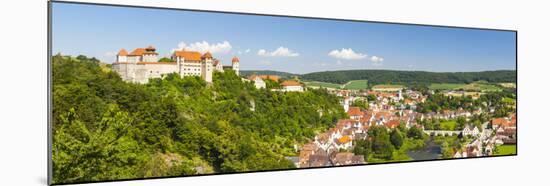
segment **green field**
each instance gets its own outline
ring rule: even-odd
[[[516,88],[516,84],[514,83],[499,83],[500,86],[507,88]]]
[[[469,84],[453,83],[432,83],[429,87],[430,89],[435,90],[459,90],[459,89],[467,91],[488,92],[501,91],[502,89],[495,85],[485,83],[481,82],[474,82]]]
[[[345,84],[344,87],[345,89],[354,90],[367,89],[368,87],[368,80],[354,80]]]
[[[501,145],[496,147],[498,152],[493,155],[510,155],[515,154],[517,153],[517,149],[516,145]]]
[[[330,83],[322,82],[313,81],[311,82],[303,82],[307,85],[306,86],[312,87],[316,87],[331,88],[337,89],[341,88],[341,85],[339,84]]]
[[[463,84],[447,83],[434,83],[429,86],[429,89],[436,90],[444,90],[457,89],[466,85],[467,84]]]
[[[449,120],[447,121],[442,121],[440,124],[442,130],[455,130],[457,124],[455,120]]]
[[[482,83],[473,83],[466,85],[460,88],[467,91],[473,91],[490,92],[501,91],[501,88],[498,87],[494,85]]]

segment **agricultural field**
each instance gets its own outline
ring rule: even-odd
[[[495,154],[493,155],[509,155],[516,154],[517,149],[516,145],[501,145],[496,147],[497,149]]]
[[[352,80],[354,81],[349,81],[349,82],[343,85],[343,86],[345,89],[354,90],[367,89],[368,87],[368,80]]]
[[[492,92],[501,91],[502,89],[496,86],[491,84],[479,83],[471,83],[467,85],[466,85],[460,88],[466,91],[473,91],[488,92]]]
[[[516,83],[499,83],[500,86],[507,88],[516,88]]]
[[[482,82],[472,82],[474,83],[466,84],[446,83],[434,83],[429,86],[430,89],[435,90],[463,90],[467,91],[486,92],[492,92],[501,91],[502,89],[495,85]]]
[[[446,83],[432,83],[429,87],[429,89],[434,90],[446,90],[457,89],[466,85],[466,84],[447,83]]]
[[[322,82],[312,81],[310,82],[303,82],[307,85],[305,86],[312,87],[320,87],[327,88],[340,89],[342,85],[338,84]]]
[[[383,84],[379,85],[376,85],[372,87],[372,90],[379,91],[397,91],[404,88],[404,86],[402,85]]]

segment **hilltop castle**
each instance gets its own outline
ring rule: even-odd
[[[121,77],[125,81],[140,83],[147,83],[149,78],[160,78],[163,74],[174,73],[174,72],[179,73],[181,77],[188,76],[200,76],[207,82],[212,82],[212,75],[213,71],[224,71],[224,69],[232,69],[239,76],[239,59],[236,57],[232,57],[232,66],[223,66],[220,61],[212,57],[212,53],[208,52],[202,54],[195,51],[188,51],[182,50],[178,51],[174,51],[169,62],[160,62],[155,48],[151,46],[144,48],[136,48],[130,54],[124,49],[120,50],[116,57],[116,62],[112,63],[113,68]]]

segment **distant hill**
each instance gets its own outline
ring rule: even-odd
[[[469,83],[477,81],[486,81],[492,83],[516,82],[516,71],[510,70],[487,71],[477,72],[437,72],[415,71],[376,70],[345,70],[343,71],[330,71],[309,73],[300,76],[301,79],[309,81],[315,81],[342,84],[354,80],[368,80],[370,84],[419,84],[442,83]]]
[[[277,75],[283,77],[288,77],[297,76],[301,76],[298,74],[294,74],[286,72],[277,71],[267,70],[240,70],[240,74],[244,76],[248,76],[253,74],[260,75]]]

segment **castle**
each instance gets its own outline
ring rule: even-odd
[[[188,76],[199,76],[207,82],[212,82],[212,72],[217,71],[223,72],[226,69],[232,69],[239,76],[239,59],[236,57],[232,57],[232,66],[223,66],[220,61],[212,57],[212,53],[208,52],[202,54],[195,51],[186,51],[184,50],[174,51],[169,62],[160,62],[155,48],[151,46],[145,48],[137,48],[129,53],[125,49],[121,49],[116,56],[116,62],[112,63],[113,68],[120,76],[124,81],[139,83],[147,83],[150,78],[160,78],[163,74],[174,73],[179,73],[181,77]]]

